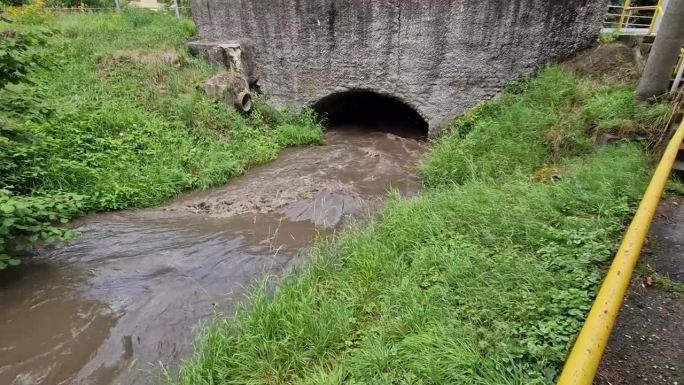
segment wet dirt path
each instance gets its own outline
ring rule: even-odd
[[[210,319],[215,310],[231,314],[236,301],[242,300],[254,281],[268,274],[276,274],[302,258],[302,251],[315,237],[330,234],[347,218],[376,210],[390,186],[407,196],[420,191],[420,183],[414,173],[415,163],[425,147],[424,142],[387,133],[339,129],[326,134],[325,145],[285,150],[276,161],[253,169],[222,188],[186,195],[160,208],[88,216],[76,222],[82,235],[45,251],[24,266],[4,273],[0,280],[0,384],[141,384],[154,382],[160,372],[159,362],[173,366],[191,354],[193,338],[199,324]]]
[[[684,385],[684,294],[662,284],[666,276],[670,281],[680,284],[684,283],[684,196],[669,196],[661,202],[649,232],[648,242],[640,258],[639,267],[633,276],[628,292],[607,346],[595,381],[595,385],[646,385],[651,384]]]

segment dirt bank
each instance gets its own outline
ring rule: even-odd
[[[635,85],[638,81],[641,71],[637,58],[635,48],[623,42],[612,42],[599,45],[586,50],[577,55],[563,64],[567,68],[572,69],[583,75],[590,76],[611,83],[626,83]]]

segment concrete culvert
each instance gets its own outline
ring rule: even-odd
[[[331,94],[319,100],[310,107],[324,118],[327,129],[337,129],[347,127],[363,128],[373,131],[384,131],[410,137],[423,137],[428,135],[428,123],[414,108],[395,97],[368,90],[350,90]]]
[[[206,81],[204,87],[205,95],[210,98],[217,100],[223,100],[226,106],[235,108],[239,111],[248,112],[252,109],[252,99],[248,84],[244,77],[237,73],[231,73],[229,72],[216,75]]]
[[[239,92],[236,98],[235,103],[235,107],[244,112],[248,112],[251,110],[252,106],[252,100],[251,93],[248,91],[244,90],[240,92]]]

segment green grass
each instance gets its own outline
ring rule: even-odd
[[[393,195],[383,213],[373,223],[348,230],[334,240],[323,240],[311,250],[311,262],[281,279],[275,289],[266,282],[235,317],[219,316],[199,337],[195,356],[182,368],[178,382],[185,385],[224,384],[541,384],[553,381],[590,305],[602,271],[648,179],[648,156],[639,145],[627,144],[597,149],[593,138],[607,132],[629,135],[654,128],[666,107],[634,108],[632,89],[597,83],[552,66],[536,78],[513,85],[499,100],[481,105],[457,120],[420,167],[428,188],[422,196],[407,201]],[[196,86],[218,70],[187,55],[183,47],[194,28],[171,17],[143,12],[125,12],[119,15],[72,15],[39,19],[60,30],[47,54],[59,58],[60,66],[36,74],[36,85],[18,90],[20,95],[37,96],[41,104],[9,119],[27,135],[21,141],[3,139],[0,166],[2,186],[13,193],[2,192],[3,210],[33,210],[36,218],[27,225],[40,229],[54,217],[65,218],[49,197],[85,196],[73,210],[105,210],[157,204],[183,190],[218,185],[254,165],[274,158],[282,146],[319,142],[321,130],[312,115],[277,111],[257,101],[254,113],[246,118],[202,97]],[[118,51],[177,50],[178,62],[145,61],[113,55]],[[14,25],[10,28],[29,29],[36,25]],[[14,204],[22,197],[31,203]]]
[[[619,32],[615,31],[613,32],[600,32],[599,36],[599,40],[603,43],[610,43],[616,41],[620,36]]]
[[[669,278],[668,274],[662,274],[656,271],[644,261],[640,260],[635,269],[635,274],[638,275],[641,280],[650,280],[652,285],[666,292],[684,295],[684,283],[674,281]],[[658,251],[661,247],[652,240],[651,248]]]
[[[654,273],[653,276],[655,285],[664,290],[668,292],[684,295],[684,284],[673,280],[666,276],[658,273]]]
[[[0,156],[0,188],[9,189],[16,196],[48,196],[65,192],[86,196],[85,210],[107,210],[156,205],[184,190],[206,188],[222,184],[251,166],[274,159],[281,147],[321,142],[322,129],[311,113],[297,114],[268,107],[265,103],[259,101],[253,114],[244,116],[202,96],[197,86],[220,70],[188,55],[185,44],[195,31],[191,22],[145,11],[128,11],[118,14],[77,14],[42,17],[38,25],[17,23],[1,26],[2,29],[29,30],[39,28],[53,28],[58,31],[45,53],[46,57],[53,58],[58,64],[33,76],[36,85],[14,88],[20,95],[39,94],[40,103],[29,111],[12,117],[12,123],[24,129],[28,140],[18,141],[0,140],[3,152]],[[177,53],[177,60],[167,61],[154,58],[161,52]],[[144,61],[135,58],[146,55]]]
[[[606,85],[579,77],[570,72],[557,67],[552,67],[540,73],[536,79],[511,86],[509,91],[496,101],[478,106],[454,122],[449,129],[452,134],[438,142],[429,158],[424,162],[421,168],[427,184],[433,186],[455,183],[461,184],[473,180],[495,180],[501,178],[523,178],[550,162],[556,162],[565,157],[583,155],[592,151],[596,137],[601,134],[612,133],[623,136],[647,135],[661,125],[667,111],[667,106],[663,104],[647,107],[636,106],[634,102],[634,90],[625,85]]]
[[[672,175],[666,186],[666,191],[671,194],[674,195],[684,196],[684,183],[680,178],[675,175]]]
[[[592,141],[607,120],[628,122],[630,127],[646,127],[655,115],[635,113],[637,107],[604,98],[625,88],[597,83],[552,66],[534,78],[511,87],[500,99],[478,106],[454,122],[420,167],[429,188],[419,197],[407,200],[392,195],[383,213],[373,223],[349,229],[334,240],[323,240],[311,250],[311,263],[287,274],[275,287],[267,281],[235,315],[219,315],[199,336],[194,357],[182,367],[178,381],[182,385],[239,384],[545,384],[553,382],[590,306],[605,264],[610,258],[647,182],[650,168],[648,156],[640,145],[627,143],[598,149]]]

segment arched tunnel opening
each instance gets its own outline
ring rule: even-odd
[[[312,105],[313,110],[324,119],[326,129],[333,130],[351,129],[388,132],[405,137],[420,138],[426,137],[428,133],[428,124],[418,112],[409,105],[394,97],[366,90],[352,90],[328,95]]]

